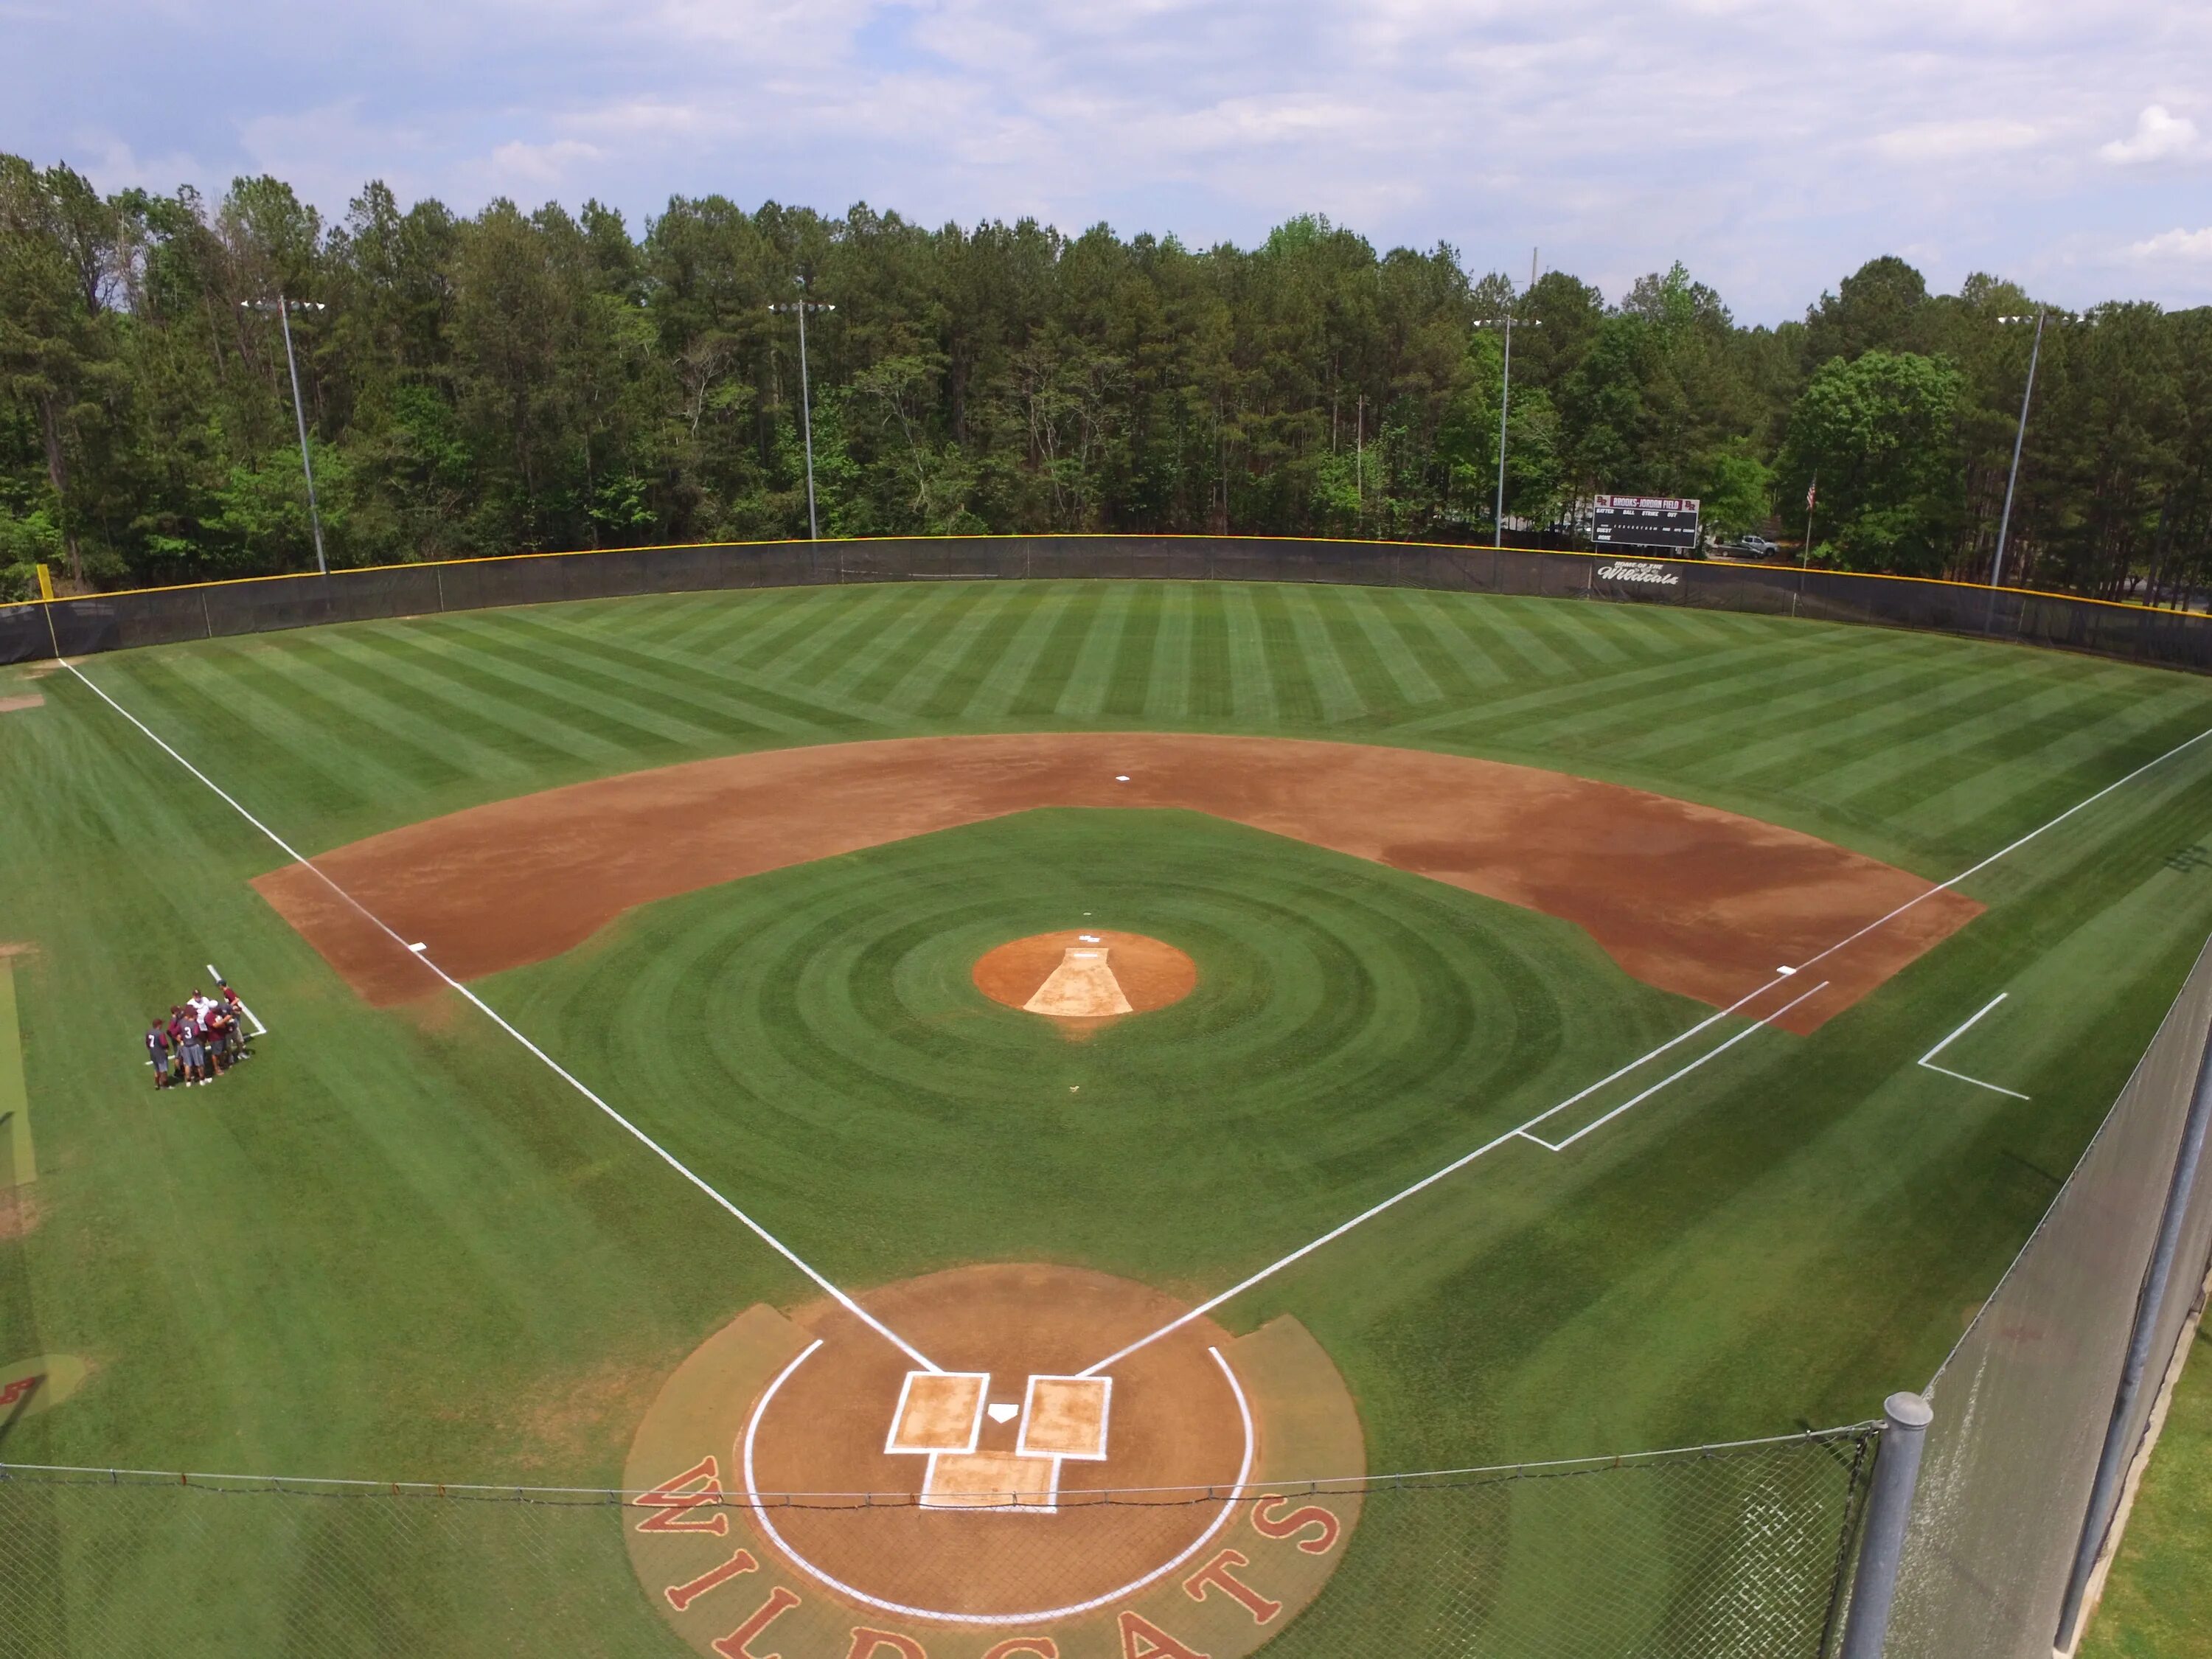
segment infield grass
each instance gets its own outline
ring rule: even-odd
[[[1209,1293],[1553,1102],[1706,1012],[1626,979],[1573,927],[1404,875],[1178,813],[1034,813],[696,894],[633,914],[579,951],[480,988],[519,1026],[837,1279],[858,1287],[964,1259],[1046,1255]],[[0,1354],[82,1353],[94,1372],[76,1400],[14,1427],[0,1460],[406,1479],[608,1484],[659,1379],[708,1332],[752,1301],[799,1302],[810,1286],[457,1000],[372,1012],[244,884],[282,855],[79,684],[49,675],[42,708],[0,716],[0,944],[12,944],[40,1169],[35,1212],[0,1248]],[[332,628],[95,658],[87,674],[307,852],[485,800],[697,757],[807,743],[950,732],[1152,728],[1334,737],[1516,760],[1656,790],[1792,826],[1941,879],[2212,725],[2212,684],[2192,678],[1999,645],[1651,607],[1320,587],[1047,582],[676,595]],[[1296,1313],[1352,1381],[1376,1469],[1530,1459],[1771,1433],[1869,1415],[1884,1392],[1924,1380],[2043,1211],[2212,928],[2212,741],[2166,763],[1966,884],[1990,912],[1810,1039],[1766,1032],[1561,1155],[1515,1143],[1225,1308],[1232,1328]],[[1190,949],[1206,977],[1190,1001],[1076,1044],[962,988],[967,963],[999,939],[1072,924],[1071,906]],[[274,1030],[256,1060],[213,1088],[154,1095],[136,1033],[219,963]],[[1912,1061],[2001,989],[2009,996],[1945,1061],[2033,1097],[2021,1103],[1918,1069]],[[240,1559],[148,1571],[245,1574]]]

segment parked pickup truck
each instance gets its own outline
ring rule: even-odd
[[[1782,550],[1778,545],[1757,534],[1745,534],[1734,543],[1722,545],[1717,550],[1733,556],[1762,559],[1776,558],[1781,556]]]

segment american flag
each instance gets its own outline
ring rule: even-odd
[[[1808,514],[1814,510],[1817,490],[1817,474],[1808,487],[1806,497],[1806,507]]]

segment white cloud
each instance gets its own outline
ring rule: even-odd
[[[1920,124],[1879,134],[1873,139],[1873,149],[1889,160],[1907,162],[1933,161],[1948,162],[2033,147],[2040,135],[2033,125],[1997,117]]]
[[[2212,226],[2191,232],[2179,228],[2130,245],[2127,253],[2136,260],[2148,262],[2174,260],[2212,264]]]
[[[198,181],[207,171],[195,156],[177,150],[144,157],[111,131],[88,128],[77,133],[77,143],[67,159],[107,191],[136,185],[156,195],[167,195],[181,183]]]
[[[604,153],[597,145],[574,139],[561,139],[538,144],[516,140],[496,145],[490,155],[490,173],[495,179],[535,188],[557,188],[583,164],[599,160]]]
[[[2127,138],[2111,141],[2101,146],[2097,153],[2106,161],[2120,165],[2132,165],[2187,155],[2199,149],[2199,133],[2194,121],[2185,116],[2174,116],[2161,104],[2152,104],[2141,110],[2134,133]]]

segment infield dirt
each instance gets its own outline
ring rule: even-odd
[[[568,786],[422,821],[319,854],[316,865],[346,892],[460,979],[474,978],[561,955],[628,909],[709,885],[1024,811],[1054,806],[1194,810],[1437,879],[1578,924],[1629,974],[1656,987],[1723,1007],[1911,900],[1926,900],[1820,964],[1828,986],[1776,1023],[1803,1034],[1850,1006],[1981,912],[1982,905],[1904,871],[1810,836],[1701,805],[1547,770],[1422,750],[1282,738],[1147,733],[1073,733],[945,737],[823,745],[720,757]],[[256,878],[255,885],[370,1002],[386,1006],[436,993],[443,981],[303,866],[291,865]]]

